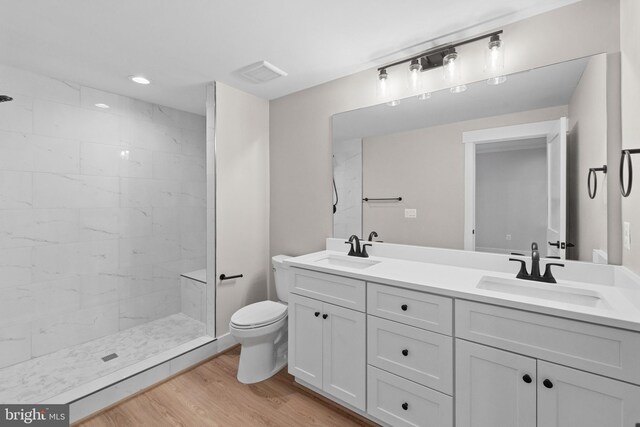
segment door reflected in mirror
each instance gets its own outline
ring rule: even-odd
[[[530,242],[538,242],[542,256],[554,256],[573,260],[606,262],[607,246],[606,174],[594,199],[590,199],[587,184],[589,169],[606,163],[607,138],[606,83],[607,56],[603,54],[512,74],[502,85],[489,85],[484,81],[469,84],[466,92],[454,94],[447,90],[433,92],[429,98],[410,97],[395,106],[383,104],[338,114],[333,117],[335,202],[334,237],[345,238],[353,234],[366,237],[373,229],[384,242],[501,253],[530,253]]]

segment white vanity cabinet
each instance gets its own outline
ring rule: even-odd
[[[289,373],[297,378],[364,412],[366,404],[366,313],[325,301],[340,302],[347,306],[364,306],[365,283],[347,278],[295,269],[293,277],[306,295],[314,295],[317,299],[292,293],[289,299],[289,347],[288,351]],[[362,301],[358,301],[358,286],[361,286],[361,297]],[[295,285],[291,292],[296,292]]]
[[[456,301],[456,426],[461,427],[485,427],[503,425],[523,427],[634,427],[640,424],[640,387],[617,379],[607,378],[602,375],[615,376],[637,384],[639,334],[628,331],[468,301]],[[560,365],[566,363],[589,371],[579,370]]]
[[[480,302],[453,298],[424,291],[299,268],[292,268],[290,273],[291,287],[289,310],[289,371],[299,382],[340,402],[377,422],[392,426],[450,427],[484,427],[640,427],[640,332]]]
[[[451,336],[453,316],[452,309],[452,299],[431,294],[384,285],[367,283],[367,349],[368,375],[367,414],[394,426],[453,427],[453,340]]]

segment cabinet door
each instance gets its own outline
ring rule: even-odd
[[[536,360],[526,357],[457,339],[456,344],[456,427],[495,427],[499,426],[520,427],[536,427]]]
[[[323,303],[319,301],[291,294],[289,298],[289,319],[288,370],[290,374],[318,388],[322,388],[323,328],[323,319],[321,315]]]
[[[541,427],[631,427],[640,425],[640,387],[635,386],[619,381],[541,361],[538,361],[538,422]]]
[[[323,306],[324,327],[323,336],[323,390],[328,393],[361,410],[365,410],[366,390],[366,314],[326,303]]]

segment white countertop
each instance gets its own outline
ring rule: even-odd
[[[402,259],[372,256],[365,259],[380,262],[364,269],[337,266],[319,265],[316,261],[330,255],[345,257],[345,252],[326,250],[284,260],[286,265],[410,289],[456,298],[487,303],[582,321],[640,332],[640,287],[620,287],[607,284],[603,285],[563,280],[557,280],[559,285],[597,292],[605,302],[605,307],[590,307],[541,299],[536,297],[523,296],[477,288],[477,284],[485,276],[509,279],[514,279],[519,266],[513,264],[513,273],[509,273]],[[522,280],[525,283],[540,283]]]

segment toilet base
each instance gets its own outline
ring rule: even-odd
[[[287,364],[287,346],[288,348],[287,317],[278,322],[280,325],[269,325],[274,330],[263,335],[246,337],[241,334],[234,334],[234,330],[230,331],[241,345],[241,350],[240,359],[237,376],[238,381],[244,384],[251,384],[266,380],[271,377],[284,368]]]

